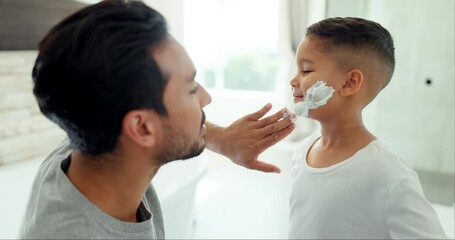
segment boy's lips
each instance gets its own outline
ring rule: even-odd
[[[294,103],[296,103],[304,100],[304,96],[302,95],[293,95],[294,99]]]

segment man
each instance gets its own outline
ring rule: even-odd
[[[22,223],[20,233],[20,238],[150,238],[165,238],[162,216],[158,198],[150,183],[160,167],[170,161],[189,158],[199,155],[207,144],[209,148],[230,158],[237,164],[253,169],[269,172],[280,172],[275,166],[258,161],[257,156],[264,150],[289,134],[293,128],[291,117],[283,118],[283,111],[264,119],[260,119],[270,110],[270,104],[254,114],[243,117],[225,129],[206,123],[202,108],[211,102],[210,95],[194,79],[197,71],[182,46],[169,35],[163,16],[140,2],[113,0],[101,2],[78,11],[55,26],[41,42],[33,71],[34,92],[42,113],[66,131],[69,139],[64,141],[43,162],[33,184],[31,196]]]

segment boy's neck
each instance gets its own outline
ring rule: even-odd
[[[361,145],[368,143],[376,139],[376,137],[367,130],[362,121],[361,117],[357,119],[349,119],[343,120],[338,119],[333,121],[327,122],[321,122],[321,133],[320,146],[327,148],[337,148],[342,147],[342,148],[360,144]]]
[[[321,147],[328,148],[349,148],[349,146],[355,145],[363,143],[369,143],[377,138],[367,130],[363,124],[361,125],[353,125],[345,126],[342,128],[338,128],[334,129],[326,126],[327,127],[321,126],[321,136],[320,143]]]
[[[348,159],[361,149],[377,138],[367,130],[361,121],[352,121],[341,122],[337,120],[339,122],[331,121],[333,123],[321,123],[321,138],[314,142],[306,156],[308,165],[317,168],[323,168],[328,167]]]

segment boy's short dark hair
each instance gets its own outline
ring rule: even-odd
[[[166,21],[162,15],[139,1],[115,0],[108,0],[84,8],[68,17],[54,27],[50,31],[39,44],[39,53],[33,69],[34,95],[43,114],[67,132],[72,147],[90,155],[97,155],[114,150],[121,131],[121,124],[126,113],[135,109],[152,109],[162,115],[167,114],[163,101],[163,92],[167,81],[151,54],[151,48],[162,42],[168,35]]]
[[[376,22],[360,18],[350,17],[335,17],[333,18],[328,18],[314,24],[307,28],[306,36],[316,36],[321,39],[325,40],[324,50],[331,51],[333,47],[348,47],[354,50],[364,51],[364,50],[372,52],[378,57],[380,61],[385,67],[384,76],[381,81],[377,84],[377,93],[390,82],[395,66],[394,45],[392,37],[389,31]]]

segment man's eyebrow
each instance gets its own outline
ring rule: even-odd
[[[195,81],[195,76],[196,78],[197,71],[194,71],[191,77],[187,79],[188,84],[189,83],[193,83],[191,82]]]

